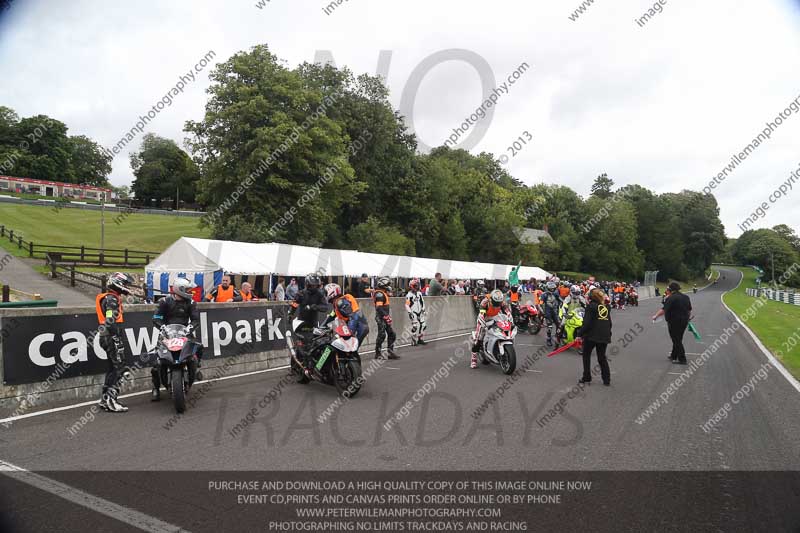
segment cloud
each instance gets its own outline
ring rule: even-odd
[[[796,75],[800,66],[800,12],[797,1],[777,0],[732,5],[722,0],[697,3],[672,0],[643,28],[634,23],[647,6],[633,1],[597,2],[574,23],[568,17],[579,1],[540,3],[518,1],[495,4],[470,0],[457,3],[413,0],[397,3],[350,0],[326,16],[322,0],[271,0],[262,10],[255,7],[256,0],[224,4],[210,0],[144,1],[113,4],[99,1],[49,2],[34,0],[15,2],[0,18],[0,65],[4,65],[0,101],[23,116],[44,113],[67,123],[71,134],[85,134],[110,147],[208,50],[215,50],[218,62],[262,42],[291,66],[313,59],[317,50],[330,50],[338,65],[374,75],[381,50],[392,50],[387,82],[396,108],[411,71],[426,57],[443,49],[470,49],[486,59],[499,83],[523,61],[534,66],[498,105],[490,129],[473,152],[490,151],[499,156],[526,130],[533,134],[535,143],[509,162],[508,169],[525,183],[560,182],[586,195],[595,176],[605,171],[620,185],[636,182],[661,192],[701,188],[800,91]],[[737,224],[749,214],[759,192],[783,181],[800,160],[800,150],[793,141],[800,137],[800,117],[795,117],[735,171],[717,191],[723,221],[731,237],[738,234]],[[413,120],[418,134],[427,144],[438,145],[482,102],[480,79],[474,68],[460,61],[438,65],[424,78],[417,95]],[[183,123],[203,117],[210,67],[145,129],[184,144]],[[783,223],[800,228],[800,213],[790,198],[771,209],[761,226]],[[115,185],[129,183],[132,177],[127,154],[118,155],[110,178]]]

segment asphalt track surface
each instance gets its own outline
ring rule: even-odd
[[[2,518],[19,530],[115,530],[168,530],[136,526],[136,515],[126,524],[91,509],[99,504],[82,505],[51,494],[74,487],[135,512],[153,492],[148,477],[162,484],[172,470],[176,481],[187,472],[258,471],[547,471],[560,472],[633,471],[756,472],[800,471],[800,392],[775,369],[767,367],[766,379],[753,380],[768,359],[741,328],[644,420],[641,416],[687,368],[667,361],[671,344],[663,320],[653,324],[650,319],[660,306],[658,298],[613,313],[613,342],[610,346],[612,385],[605,388],[598,377],[584,390],[575,389],[581,370],[580,358],[573,350],[546,358],[544,333],[516,337],[519,363],[539,351],[540,356],[478,417],[475,410],[508,378],[494,365],[470,370],[466,336],[432,342],[424,347],[399,349],[402,359],[385,363],[367,381],[357,398],[337,407],[327,419],[320,418],[337,398],[335,389],[315,383],[304,385],[289,382],[263,410],[258,403],[286,377],[285,369],[218,382],[177,421],[168,398],[152,404],[147,396],[130,397],[128,414],[99,413],[72,436],[69,429],[89,409],[85,407],[18,420],[0,433],[0,472],[16,467],[47,476],[30,482],[18,475],[0,476]],[[701,341],[686,333],[688,360],[695,359],[735,321],[719,298],[739,282],[739,272],[722,270],[726,279],[691,296]],[[701,427],[750,381],[752,390],[732,407],[727,417],[706,432]],[[159,511],[161,521],[198,530],[182,515]],[[410,400],[409,413],[387,431],[383,425]],[[255,407],[255,421],[233,436],[231,430]],[[195,519],[213,511],[212,499],[192,510]],[[800,501],[796,484],[788,484],[790,501]],[[198,502],[210,496],[184,494],[180,500]],[[65,485],[43,490],[41,484],[60,479]],[[117,471],[126,471],[141,479],[121,481]],[[563,412],[542,420],[561,401]],[[414,396],[427,382],[434,385],[427,394]]]

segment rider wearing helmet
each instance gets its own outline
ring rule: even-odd
[[[348,324],[348,327],[353,331],[361,346],[363,340],[369,332],[369,328],[365,316],[361,313],[359,305],[356,299],[351,294],[343,294],[340,285],[332,283],[325,286],[324,290],[327,300],[334,307],[323,325],[327,325],[335,319],[339,319]]]
[[[541,294],[540,298],[544,312],[544,317],[547,324],[547,345],[552,346],[552,325],[560,323],[558,316],[558,311],[561,307],[562,301],[556,289],[556,283],[550,280],[546,285],[546,290]]]
[[[392,321],[390,305],[390,301],[391,283],[389,277],[380,277],[377,283],[377,287],[372,293],[372,297],[376,312],[375,317],[378,329],[375,351],[375,358],[379,359],[383,357],[381,349],[384,341],[388,337],[387,347],[388,359],[399,359],[394,350],[394,344],[396,339],[396,335],[392,327]]]
[[[96,311],[99,324],[98,330],[100,347],[106,352],[108,367],[100,400],[98,406],[104,410],[111,412],[127,412],[129,408],[118,402],[119,385],[123,377],[124,351],[124,345],[122,340],[123,308],[122,296],[129,294],[134,282],[132,276],[118,272],[110,277],[107,284],[107,291],[96,295]]]
[[[480,305],[485,297],[487,293],[484,280],[480,279],[476,281],[473,296],[473,301],[476,312],[479,312]]]
[[[192,342],[187,343],[187,349],[195,350],[196,364],[194,359],[190,360],[189,367],[190,384],[197,379],[202,379],[199,370],[202,354],[202,344],[196,339],[199,332],[199,311],[193,296],[194,283],[185,278],[177,278],[172,287],[172,293],[159,301],[158,307],[153,317],[153,324],[160,329],[165,325],[176,324],[191,326],[190,334]],[[151,397],[151,401],[159,401],[161,383],[159,362],[158,358],[151,369],[151,375],[153,386]]]
[[[559,325],[558,332],[562,331],[570,312],[580,308],[586,309],[588,303],[579,285],[572,285],[570,288],[570,294],[563,300],[561,308],[561,319]]]
[[[411,339],[412,345],[424,345],[427,343],[422,339],[427,326],[425,305],[423,296],[420,290],[420,281],[414,278],[409,285],[409,290],[406,296],[405,308],[408,313],[411,324]]]
[[[302,321],[301,325],[293,332],[299,336],[296,342],[297,349],[303,359],[304,367],[308,370],[312,362],[306,349],[313,339],[313,330],[317,320],[317,312],[328,312],[326,297],[320,287],[321,281],[318,275],[312,273],[306,276],[303,290],[299,291],[290,305],[289,318],[290,322],[296,318]]]
[[[473,335],[473,342],[470,366],[474,369],[478,367],[478,359],[477,355],[485,335],[486,329],[493,321],[495,316],[502,313],[510,316],[510,308],[506,301],[505,296],[501,290],[495,289],[481,302],[475,331]]]

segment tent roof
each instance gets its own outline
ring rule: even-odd
[[[439,271],[446,279],[506,279],[513,266],[484,263],[366,253],[352,250],[325,249],[277,243],[249,243],[183,237],[145,267],[148,272],[171,273],[210,272],[221,270],[234,274],[253,275],[278,274],[292,276],[301,276],[311,272],[335,276],[358,276],[364,273],[375,276],[432,278]],[[519,279],[545,279],[550,274],[537,267],[521,267]]]

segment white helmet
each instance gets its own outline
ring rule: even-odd
[[[191,290],[195,288],[195,284],[185,278],[178,278],[173,285],[173,293],[188,299],[192,299],[193,296]]]

